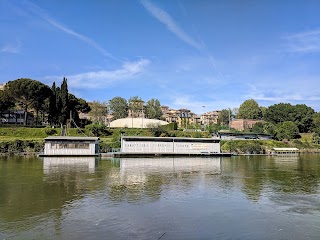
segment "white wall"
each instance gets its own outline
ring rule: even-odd
[[[51,142],[47,142],[46,144],[45,142],[44,155],[92,155],[96,154],[95,151],[95,143],[90,143],[88,149],[79,149],[81,148],[73,149],[64,148],[58,149],[52,149],[51,146]]]
[[[172,142],[150,141],[127,141],[123,138],[121,149],[122,152],[127,153],[172,153],[193,154],[197,154],[203,152],[209,152],[220,153],[220,143],[202,142]]]

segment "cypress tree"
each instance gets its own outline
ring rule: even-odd
[[[57,123],[63,124],[62,119],[61,111],[62,107],[61,95],[61,91],[60,87],[57,87],[56,90],[56,111],[57,109],[56,113],[57,113],[56,117]]]
[[[52,93],[50,97],[49,108],[49,121],[51,125],[56,124],[57,122],[57,116],[58,114],[57,109],[57,105],[56,87],[55,83],[54,81],[51,88],[52,92]]]
[[[68,90],[67,79],[65,78],[63,78],[63,82],[62,82],[60,91],[61,107],[61,124],[65,125],[67,121],[69,114],[69,107],[68,94]]]

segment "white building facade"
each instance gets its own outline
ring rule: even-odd
[[[203,154],[207,153],[212,154],[220,154],[220,138],[190,138],[168,137],[141,137],[137,136],[131,137],[125,136],[121,138],[121,153],[146,154]]]
[[[99,137],[76,137],[62,136],[60,137],[49,137],[45,138],[44,156],[94,156],[99,154]]]

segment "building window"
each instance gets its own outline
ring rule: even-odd
[[[51,143],[51,149],[89,149],[89,143]]]

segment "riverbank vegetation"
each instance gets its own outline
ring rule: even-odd
[[[100,148],[102,152],[108,152],[115,148],[120,148],[120,143],[121,135],[132,136],[151,136],[174,137],[191,137],[198,138],[202,137],[206,138],[210,136],[210,132],[190,132],[178,130],[173,130],[171,126],[154,126],[147,129],[110,129],[102,125],[101,126],[92,124],[82,129],[73,128],[67,129],[68,136],[98,136],[100,139]],[[61,128],[51,128],[49,127],[37,128],[10,126],[0,127],[0,154],[7,154],[11,155],[16,154],[33,154],[42,152],[44,147],[44,138],[48,136],[61,136]],[[294,147],[299,148],[301,152],[309,152],[316,153],[320,152],[320,145],[313,142],[313,136],[311,133],[301,134],[301,138],[297,139],[280,141],[276,140],[221,140],[221,152],[230,152],[238,154],[267,154],[271,152],[273,147]]]
[[[48,136],[59,136],[63,135],[74,136],[100,136],[102,151],[108,151],[113,148],[119,148],[121,135],[136,136],[175,137],[185,137],[206,138],[223,130],[236,133],[244,133],[267,134],[274,140],[226,141],[221,141],[221,148],[223,152],[246,153],[268,153],[274,147],[296,147],[305,151],[317,152],[320,145],[320,113],[305,104],[292,105],[288,103],[275,104],[268,107],[261,106],[253,99],[249,99],[243,102],[239,108],[218,110],[219,114],[216,123],[202,124],[198,121],[191,121],[189,114],[181,116],[180,129],[177,123],[171,123],[165,126],[151,125],[146,129],[110,129],[110,121],[129,116],[159,119],[165,120],[159,100],[153,99],[146,102],[137,96],[131,97],[127,100],[118,96],[113,98],[107,102],[94,101],[90,103],[69,93],[67,81],[65,77],[59,87],[54,83],[50,87],[38,81],[26,78],[22,78],[8,82],[0,93],[0,114],[1,118],[0,133],[1,153],[18,151],[19,152],[37,152],[44,143],[43,139]],[[10,111],[14,111],[22,108],[24,112],[23,125],[8,125],[8,121],[3,114],[5,112],[10,115]],[[231,122],[235,119],[245,119],[255,120],[255,124],[249,127],[244,125],[244,131],[239,132],[231,127]],[[35,114],[34,125],[28,125],[28,113],[31,109]],[[80,119],[79,114],[89,114],[90,119]],[[176,121],[180,118],[177,114]]]

